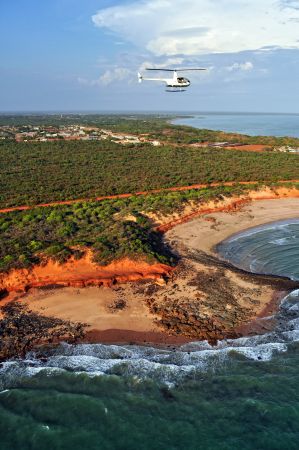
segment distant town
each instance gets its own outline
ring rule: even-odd
[[[118,132],[94,126],[72,125],[2,125],[0,128],[0,141],[31,142],[72,141],[97,141],[108,140],[112,142],[125,145],[128,144],[150,144],[154,146],[159,146],[164,144],[173,145],[178,145],[173,142],[165,142],[155,139],[148,133],[133,134],[131,133]],[[266,151],[299,154],[299,147],[287,145],[269,146],[265,144],[248,144],[240,142],[222,142],[200,141],[187,144],[179,144],[182,145],[189,145],[193,147],[208,147],[255,151]]]
[[[123,144],[136,144],[149,143],[155,146],[159,146],[160,142],[156,140],[151,140],[148,134],[142,134],[138,135],[118,133],[108,130],[94,127],[74,125],[70,126],[63,125],[59,126],[34,126],[30,125],[22,126],[12,126],[7,125],[3,126],[0,126],[0,140],[13,140],[17,142],[43,142],[64,140],[67,141],[74,141],[78,140],[83,141],[90,141],[109,140],[116,143]]]

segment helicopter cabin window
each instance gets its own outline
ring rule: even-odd
[[[178,83],[184,83],[185,79],[182,77],[178,77],[177,79]]]

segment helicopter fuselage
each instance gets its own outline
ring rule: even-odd
[[[167,85],[167,87],[172,87],[179,88],[186,87],[190,86],[191,82],[187,78],[183,77],[178,77],[176,78],[165,80]]]
[[[190,80],[184,77],[178,75],[175,71],[172,78],[154,78],[144,77],[139,74],[138,73],[139,79],[139,81],[145,80],[148,81],[158,81],[165,82],[166,86],[170,88],[184,88],[189,87],[191,83]]]
[[[154,81],[165,82],[166,86],[168,92],[183,92],[189,87],[191,83],[189,79],[182,76],[178,76],[178,71],[188,71],[192,70],[194,71],[203,70],[207,70],[203,68],[191,68],[183,69],[175,70],[177,69],[153,68],[147,68],[146,70],[158,71],[162,71],[173,72],[172,78],[157,77],[153,78],[145,77],[138,72],[138,79],[140,83],[144,80],[149,81]]]

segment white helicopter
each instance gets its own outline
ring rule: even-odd
[[[158,71],[173,72],[173,78],[153,78],[145,77],[138,72],[138,80],[140,84],[143,80],[148,81],[161,81],[165,83],[167,88],[166,91],[169,92],[184,92],[191,84],[190,80],[184,77],[178,76],[178,72],[193,71],[204,71],[208,69],[204,68],[192,68],[176,69],[154,68],[147,68],[144,70],[153,71]]]

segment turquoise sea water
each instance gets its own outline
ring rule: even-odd
[[[299,218],[295,218],[291,220],[283,220],[246,230],[246,231],[233,235],[218,245],[216,249],[223,257],[238,267],[246,270],[250,272],[285,276],[299,281]]]
[[[254,114],[206,113],[201,114],[195,114],[194,117],[175,119],[172,123],[179,125],[186,125],[201,129],[220,130],[239,133],[254,136],[258,135],[271,136],[282,136],[299,137],[299,114]]]
[[[42,355],[28,354],[26,360],[5,362],[0,368],[0,449],[11,450],[75,449],[169,450],[218,449],[222,450],[298,449],[299,439],[299,291],[295,291],[283,300],[278,317],[278,327],[267,335],[222,342],[215,348],[204,342],[195,342],[174,350],[134,346],[64,345]],[[260,272],[282,273],[299,280],[299,220],[289,220],[249,230],[226,241],[218,247],[222,257],[230,259],[236,264]]]

